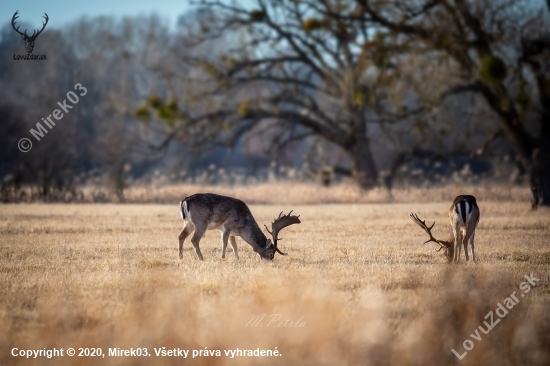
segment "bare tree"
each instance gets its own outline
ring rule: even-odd
[[[513,147],[518,161],[525,172],[529,174],[534,198],[533,207],[550,204],[550,89],[547,84],[550,77],[550,15],[545,3],[520,0],[479,1],[455,0],[395,1],[363,0],[356,2],[361,5],[362,21],[368,24],[373,24],[395,35],[399,43],[408,45],[408,49],[438,61],[447,74],[447,89],[439,95],[440,100],[462,93],[472,93],[482,98],[486,107],[499,122],[500,129],[490,135],[491,140],[504,134]],[[538,121],[538,126],[530,131],[528,120],[533,113]]]
[[[387,96],[384,87],[394,82],[397,71],[389,62],[388,53],[393,51],[384,47],[384,39],[369,31],[366,23],[357,21],[356,5],[339,1],[324,1],[308,0],[300,1],[282,0],[270,1],[256,0],[251,7],[217,1],[200,1],[197,17],[187,27],[179,45],[186,54],[179,54],[188,67],[172,77],[181,77],[187,88],[187,101],[179,99],[172,109],[178,117],[178,107],[187,111],[178,118],[170,138],[179,138],[194,144],[213,143],[231,145],[261,123],[272,136],[271,143],[280,151],[291,143],[315,136],[335,145],[344,150],[352,163],[352,168],[334,167],[333,172],[353,175],[361,187],[368,188],[378,183],[378,171],[373,155],[369,124],[411,116],[421,111],[412,109],[404,113],[397,113],[386,100]],[[156,104],[159,115],[166,109],[170,110],[168,102],[160,102]],[[149,113],[146,106],[139,112],[145,116]],[[214,51],[213,43],[220,47]]]
[[[2,186],[21,195],[26,194],[18,188],[31,185],[34,197],[47,200],[72,199],[79,179],[86,179],[88,172],[100,172],[120,200],[124,199],[123,192],[128,182],[128,169],[132,164],[156,161],[160,154],[152,154],[149,146],[165,136],[156,136],[135,123],[133,112],[138,101],[154,87],[157,75],[149,70],[150,63],[161,57],[166,50],[164,42],[169,36],[164,22],[156,16],[117,19],[112,17],[84,18],[73,23],[63,32],[52,29],[41,34],[38,46],[44,49],[58,49],[57,62],[34,63],[14,62],[8,57],[15,47],[21,47],[10,24],[0,30],[0,80],[4,87],[0,91],[0,116],[2,140],[8,147],[1,156],[0,175]],[[48,116],[74,87],[78,82],[88,90],[75,106],[39,141],[33,140],[32,152],[23,153],[16,148],[18,140],[29,135],[29,130]]]
[[[102,17],[92,20],[83,19],[73,25],[68,37],[73,41],[76,53],[83,57],[80,61],[84,68],[94,69],[94,80],[89,82],[89,98],[94,100],[94,114],[95,118],[93,138],[90,139],[94,146],[91,156],[99,164],[106,179],[106,185],[110,187],[119,201],[124,201],[124,191],[127,186],[132,164],[148,160],[153,161],[159,158],[158,154],[153,154],[148,144],[156,137],[142,134],[140,126],[135,123],[133,110],[136,102],[143,93],[143,89],[150,90],[155,75],[148,70],[150,60],[161,56],[162,42],[167,36],[168,32],[162,21],[156,16],[118,19],[110,17]]]
[[[5,86],[0,92],[0,96],[6,112],[0,114],[0,119],[5,125],[2,132],[7,133],[4,137],[7,141],[6,150],[12,150],[4,155],[9,159],[3,163],[2,175],[8,175],[13,179],[9,182],[17,189],[25,185],[31,185],[34,196],[43,200],[73,199],[75,195],[74,185],[79,165],[83,164],[86,151],[83,147],[83,106],[87,101],[80,101],[78,106],[65,115],[55,126],[44,124],[44,118],[51,114],[59,102],[65,100],[67,92],[74,90],[75,81],[71,76],[75,69],[75,57],[71,49],[59,47],[59,61],[54,63],[30,64],[18,62],[4,62],[1,66],[0,78]],[[45,48],[56,48],[63,43],[61,33],[53,30],[42,35],[40,45]],[[22,138],[31,138],[33,145],[31,151],[24,153],[17,149],[17,141]],[[44,128],[43,135],[38,142],[30,133],[31,129],[39,130],[39,124]],[[6,41],[0,47],[0,51],[4,56],[10,43]],[[14,123],[18,126],[10,130],[10,123]],[[2,37],[3,41],[9,37]]]

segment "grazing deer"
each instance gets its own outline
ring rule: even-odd
[[[184,222],[184,228],[179,237],[179,257],[183,258],[183,244],[186,238],[194,231],[191,241],[199,259],[204,260],[198,245],[206,230],[219,229],[222,233],[222,252],[221,257],[225,258],[227,244],[230,240],[236,259],[238,259],[237,247],[235,236],[239,236],[249,244],[261,259],[273,260],[275,252],[286,255],[277,248],[278,232],[289,225],[300,223],[299,216],[291,216],[292,211],[287,215],[280,215],[272,224],[272,231],[266,230],[271,234],[273,241],[267,238],[257,224],[249,208],[243,201],[233,198],[209,193],[189,196],[180,202],[181,215]]]
[[[411,219],[425,231],[429,235],[430,239],[423,243],[425,244],[429,242],[434,242],[440,245],[439,249],[437,249],[438,252],[445,248],[444,253],[449,263],[454,262],[454,254],[455,250],[454,245],[454,238],[453,234],[450,234],[449,239],[445,241],[446,240],[439,240],[432,236],[431,229],[435,226],[435,221],[429,228],[424,221],[420,220],[420,218],[414,213],[410,213]]]
[[[467,246],[469,241],[471,248],[473,261],[476,261],[475,249],[474,244],[475,230],[479,222],[480,216],[480,211],[477,205],[475,197],[470,195],[460,195],[455,198],[449,210],[449,218],[453,231],[455,247],[454,254],[455,262],[459,262],[460,256],[461,246],[464,246],[466,261],[470,260],[469,259]]]
[[[441,246],[437,251],[445,249],[445,254],[449,262],[459,262],[461,245],[464,245],[466,259],[468,262],[469,258],[467,248],[468,241],[470,241],[472,251],[472,255],[474,262],[476,259],[474,241],[475,230],[479,221],[480,213],[475,197],[468,195],[462,195],[456,197],[449,211],[449,217],[451,222],[452,230],[448,240],[439,240],[432,236],[431,229],[435,226],[435,221],[429,228],[416,214],[412,213],[410,215],[414,222],[422,228],[431,238],[424,243],[433,242],[437,243]]]

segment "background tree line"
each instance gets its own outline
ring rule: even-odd
[[[550,9],[545,1],[509,0],[488,1],[438,0],[382,1],[255,0],[240,4],[223,1],[199,1],[192,12],[181,16],[177,30],[169,30],[158,17],[115,19],[106,17],[80,20],[63,30],[44,32],[37,46],[48,53],[48,63],[13,62],[10,57],[22,44],[9,25],[3,27],[0,42],[0,138],[3,145],[0,169],[3,187],[16,187],[34,183],[43,196],[75,188],[83,175],[97,171],[121,198],[129,176],[139,176],[150,169],[187,170],[216,162],[230,170],[233,165],[294,166],[328,182],[334,176],[349,176],[365,189],[384,183],[390,189],[403,166],[414,164],[429,172],[440,165],[461,170],[465,163],[485,169],[490,157],[509,155],[532,188],[535,206],[550,204]],[[51,133],[24,155],[15,145],[40,118],[48,114],[77,81],[90,91]]]

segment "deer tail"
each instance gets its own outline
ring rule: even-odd
[[[180,207],[182,219],[185,220],[189,217],[188,201],[189,197],[186,197],[184,200],[180,201]]]

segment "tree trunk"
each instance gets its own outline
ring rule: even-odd
[[[539,206],[550,206],[550,104],[543,104],[543,112],[541,118],[541,136],[538,142],[538,146],[534,154],[532,167],[529,172],[530,174],[530,180],[533,197],[533,209],[535,209]],[[548,98],[542,102],[550,103],[550,98]]]
[[[539,206],[550,206],[550,166],[549,161],[550,157],[547,150],[544,154],[540,149],[530,171],[530,181],[533,198],[532,208],[535,209]],[[546,157],[542,156],[546,155]]]
[[[505,133],[514,149],[517,159],[529,174],[531,189],[533,196],[532,208],[535,209],[539,206],[550,206],[550,107],[546,107],[550,102],[550,98],[541,88],[541,103],[543,110],[540,122],[541,124],[541,137],[537,140],[533,139],[526,131],[523,124],[519,122],[519,117],[515,110],[504,112],[500,109],[500,98],[488,88],[484,88],[482,92],[490,106],[494,109],[501,118]]]
[[[349,152],[351,158],[353,162],[353,176],[356,180],[358,185],[363,189],[368,189],[372,188],[377,184],[378,176],[378,171],[373,158],[368,137],[362,137],[357,140],[354,147]]]
[[[540,137],[537,142],[537,146],[534,152],[532,167],[529,171],[530,177],[531,188],[533,196],[533,203],[532,208],[535,209],[539,206],[550,206],[550,88],[548,88],[548,82],[545,74],[541,72],[539,64],[531,64],[534,68],[539,92],[540,104],[542,108],[542,112],[540,122]]]
[[[532,208],[535,209],[539,206],[550,206],[550,137],[542,131],[542,135],[538,140],[527,143],[523,140],[511,130],[505,128],[508,137],[516,153],[517,158],[521,164],[529,174],[530,183],[533,199]],[[532,152],[527,156],[526,152]]]

